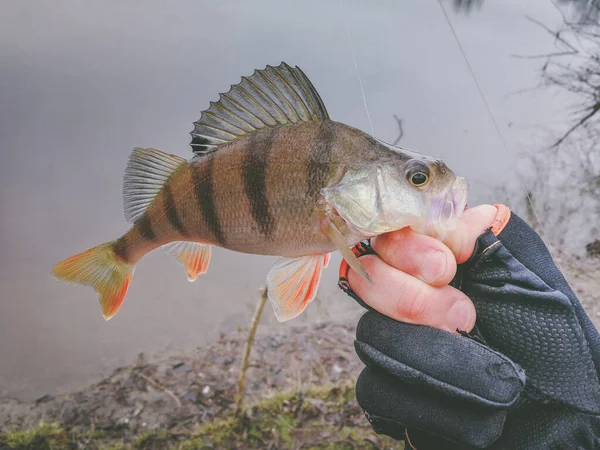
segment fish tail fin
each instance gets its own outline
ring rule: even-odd
[[[103,317],[108,320],[117,313],[125,297],[136,266],[123,260],[116,254],[114,248],[116,240],[92,248],[82,253],[70,257],[57,264],[52,271],[52,275],[58,279],[73,283],[92,286],[99,293]]]

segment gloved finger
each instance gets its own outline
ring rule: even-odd
[[[371,284],[351,269],[348,273],[348,283],[355,294],[371,307],[382,314],[395,320],[403,322],[430,326],[453,332],[458,330],[469,331],[474,327],[476,316],[474,305],[465,294],[451,286],[433,287],[419,279],[392,267],[376,255],[367,255],[360,258],[361,262],[375,283]]]
[[[470,258],[475,248],[476,241],[482,233],[491,228],[500,210],[491,205],[481,205],[471,209],[467,209],[458,220],[456,229],[448,232],[446,237],[443,242],[451,250],[455,257],[458,264],[464,263]]]
[[[404,437],[410,440],[408,448],[425,449],[453,449],[462,448],[467,445],[477,448],[487,448],[500,437],[505,422],[507,411],[472,404],[450,397],[445,397],[421,387],[400,383],[396,378],[381,370],[369,367],[363,370],[357,381],[356,390],[357,401],[366,414],[373,428],[377,432],[399,438],[404,428],[408,428]],[[422,446],[419,437],[411,433],[411,429],[425,430],[432,435],[438,436],[436,446]],[[458,446],[439,437],[463,444]]]
[[[434,435],[477,447],[485,447],[498,438],[502,431],[507,411],[517,403],[525,386],[525,372],[506,356],[472,339],[454,335],[432,328],[396,322],[372,310],[362,316],[357,326],[355,346],[356,352],[367,368],[361,374],[357,382],[356,393],[359,404],[365,411],[375,431],[397,438],[408,427],[408,435],[415,447],[420,449],[455,448]],[[417,429],[426,430],[426,433],[416,433]],[[429,445],[423,441],[429,436]]]
[[[552,272],[557,270],[549,255],[543,253],[543,241],[515,214],[499,235],[514,245],[511,252],[492,231],[483,234],[478,241],[478,251],[464,266],[464,276],[461,289],[477,303],[478,328],[486,342],[520,364],[528,373],[528,387],[538,399],[568,405],[576,411],[600,415],[600,388],[597,375],[598,367],[590,351],[594,346],[593,335],[586,335],[585,321],[581,323],[577,305],[569,298],[570,293],[555,289],[525,265],[515,255],[532,264],[541,276],[552,282],[553,278]],[[513,235],[518,237],[518,242],[509,240]]]
[[[449,284],[456,274],[457,266],[455,258],[450,249],[437,239],[416,232],[407,227],[400,230],[378,236],[372,239],[371,246],[386,263],[395,268],[419,279],[432,286],[440,287]]]
[[[426,386],[428,390],[437,392],[441,395],[496,409],[507,409],[517,402],[525,385],[525,375],[522,369],[506,356],[475,340],[452,334],[433,328],[397,322],[374,311],[369,311],[361,317],[357,326],[355,348],[357,354],[363,363],[369,367],[376,367],[394,376],[400,382],[413,386]]]

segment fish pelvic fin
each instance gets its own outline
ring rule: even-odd
[[[154,149],[135,148],[131,154],[125,172],[123,184],[123,200],[125,217],[130,223],[134,223],[141,217],[172,174],[183,164],[187,164],[186,159]]]
[[[332,219],[333,218],[327,218],[323,227],[322,232],[331,240],[350,267],[371,284],[374,284],[368,273],[355,254],[347,244],[342,234],[337,227]]]
[[[211,256],[211,245],[187,241],[176,241],[163,246],[164,250],[184,267],[187,273],[188,280],[193,283],[200,274],[207,272]]]
[[[329,259],[329,254],[323,255],[310,255],[297,258],[280,258],[267,275],[267,294],[279,322],[284,322],[299,316],[316,295],[323,268],[327,266]]]
[[[233,85],[227,93],[222,93],[217,102],[211,102],[209,108],[202,112],[200,119],[194,123],[195,129],[190,133],[192,137],[191,146],[195,155],[202,155],[214,151],[221,145],[235,140],[264,128],[330,119],[328,113],[320,96],[306,75],[297,67],[292,68],[283,61],[279,66],[274,67],[267,65],[265,69],[257,70],[249,77],[243,77],[240,83]]]
[[[108,320],[117,313],[125,297],[136,266],[124,261],[114,252],[115,240],[92,248],[82,253],[70,257],[54,266],[52,274],[55,278],[75,284],[92,286],[98,294],[103,317]]]

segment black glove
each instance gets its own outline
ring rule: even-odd
[[[497,237],[489,230],[479,237],[474,254],[468,261],[460,265],[452,284],[472,299],[477,311],[477,327],[469,334],[456,335],[434,328],[397,322],[372,310],[362,317],[357,327],[356,352],[366,365],[357,382],[356,391],[357,399],[375,431],[407,442],[407,447],[421,450],[486,448],[518,450],[559,449],[600,449],[600,336],[555,264],[539,236],[513,212],[506,226]],[[364,241],[353,250],[358,255],[375,252]],[[340,287],[366,307],[349,288],[346,279],[340,278]]]

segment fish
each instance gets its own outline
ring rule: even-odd
[[[183,266],[190,282],[208,271],[212,246],[249,254],[280,256],[266,276],[267,294],[277,319],[284,322],[297,317],[316,296],[323,269],[328,265],[331,253],[337,250],[352,268],[372,283],[369,275],[350,248],[362,240],[406,227],[440,239],[454,227],[467,202],[468,183],[465,178],[455,175],[443,161],[411,150],[390,145],[358,129],[331,119],[319,94],[309,79],[299,67],[282,62],[278,67],[269,65],[240,80],[202,112],[191,133],[192,154],[189,160],[152,148],[134,148],[126,167],[123,184],[124,213],[132,228],[119,238],[65,259],[54,266],[51,275],[60,280],[93,287],[98,294],[103,316],[107,321],[118,312],[124,300],[138,261],[149,252],[160,247]]]

